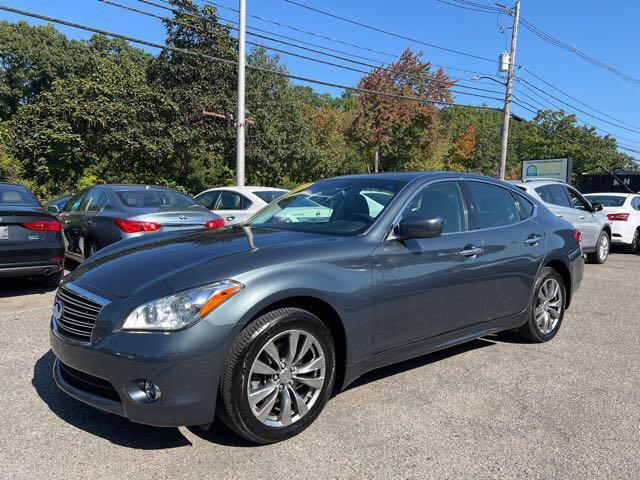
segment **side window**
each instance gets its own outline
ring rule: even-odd
[[[213,192],[206,192],[196,197],[195,200],[199,203],[205,207],[209,209],[213,209],[216,202],[219,196],[219,192],[215,191]]]
[[[97,212],[101,210],[107,203],[107,196],[103,191],[98,189],[94,189],[86,196],[87,200],[82,202],[85,206],[84,210],[90,212]]]
[[[459,182],[442,182],[427,186],[419,193],[414,198],[403,212],[403,216],[419,213],[429,218],[442,217],[443,221],[443,233],[453,233],[468,230],[467,215]]]
[[[567,195],[566,190],[564,186],[559,184],[554,185],[548,185],[547,187],[550,193],[552,199],[551,203],[555,205],[572,208],[572,206]]]
[[[632,206],[635,210],[639,210],[640,212],[640,197],[635,197],[632,202]]]
[[[546,186],[542,186],[535,189],[536,192],[544,202],[552,204],[553,202],[550,192]]]
[[[517,193],[512,192],[517,204],[520,214],[521,219],[529,218],[533,215],[534,209],[534,204],[523,196]]]
[[[65,212],[73,212],[78,210],[80,206],[82,200],[86,193],[86,191],[82,191],[77,193],[70,199],[65,208]]]
[[[516,223],[520,221],[520,214],[515,200],[507,189],[497,186],[489,184],[477,182],[469,182],[469,186],[473,200],[475,204],[478,218],[478,226],[480,229],[504,226]]]
[[[575,191],[568,187],[567,191],[573,208],[574,208],[586,211],[592,211],[588,203]]]
[[[217,202],[215,210],[242,210],[242,201],[243,197],[235,192],[227,191],[222,191]]]

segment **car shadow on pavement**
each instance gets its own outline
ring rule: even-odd
[[[103,438],[117,445],[136,449],[153,450],[166,449],[192,445],[190,441],[182,434],[178,428],[163,428],[147,426],[131,422],[124,418],[97,410],[67,395],[58,388],[53,379],[52,373],[54,358],[53,352],[49,351],[34,364],[32,384],[40,398],[44,401],[54,414],[66,422],[89,433]]]
[[[0,298],[17,297],[26,295],[45,294],[54,291],[56,287],[45,287],[37,282],[37,281],[26,278],[18,277],[20,278],[0,278]]]
[[[497,343],[489,339],[481,338],[424,355],[402,362],[377,369],[366,373],[351,384],[344,391],[360,387],[383,378],[389,377],[431,364],[454,356],[478,349],[488,347]]]

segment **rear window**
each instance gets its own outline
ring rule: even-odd
[[[180,208],[187,208],[198,204],[190,197],[177,191],[163,190],[151,190],[153,189],[143,190],[121,190],[116,192],[118,196],[125,206],[133,208],[161,208],[165,207]]]
[[[19,187],[0,185],[0,205],[16,205],[39,206],[39,202],[37,200],[30,192],[23,188]]]
[[[603,207],[619,207],[623,206],[624,202],[626,201],[626,197],[618,196],[591,195],[587,195],[586,197],[590,203],[599,203],[603,205]]]
[[[270,203],[287,193],[286,191],[258,191],[253,193],[262,200],[267,203]]]

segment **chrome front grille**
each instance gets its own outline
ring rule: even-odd
[[[66,288],[60,287],[57,291],[53,314],[60,334],[66,337],[77,340],[89,342],[96,319],[102,308],[101,304]]]

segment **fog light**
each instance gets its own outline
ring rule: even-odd
[[[152,402],[157,401],[161,396],[161,392],[160,388],[156,384],[149,380],[144,381],[144,391],[146,395],[148,400]]]

